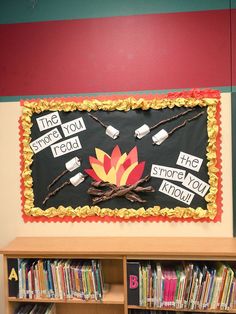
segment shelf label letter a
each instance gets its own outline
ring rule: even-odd
[[[8,279],[10,280],[15,279],[13,280],[18,281],[18,277],[15,269],[13,268],[12,268]]]

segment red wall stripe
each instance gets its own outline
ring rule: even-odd
[[[230,10],[213,11],[120,17],[63,21],[0,25],[0,96],[5,96],[47,94],[62,94],[146,90],[216,86],[231,86],[230,71]]]

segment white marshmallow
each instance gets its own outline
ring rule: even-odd
[[[83,174],[79,172],[79,173],[74,176],[70,178],[70,181],[72,185],[77,186],[84,181],[84,176]]]
[[[139,128],[135,130],[135,137],[139,138],[140,139],[146,135],[150,132],[150,129],[148,125],[145,124],[143,125]]]
[[[110,125],[106,128],[106,135],[107,135],[112,138],[115,139],[118,137],[120,132],[118,132],[120,131]]]
[[[152,137],[153,143],[159,145],[165,141],[168,137],[169,136],[167,132],[168,131],[166,131],[163,129],[161,130]]]
[[[79,167],[80,167],[81,164],[79,158],[77,157],[75,157],[73,158],[67,162],[66,162],[65,166],[67,170],[71,172]]]

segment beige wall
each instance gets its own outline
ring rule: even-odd
[[[143,223],[24,223],[21,217],[21,209],[19,183],[20,177],[19,166],[18,127],[18,121],[20,114],[20,106],[18,102],[10,103],[0,103],[0,143],[1,147],[0,154],[0,185],[1,207],[0,238],[0,247],[4,246],[11,240],[17,236],[120,236],[183,236],[232,237],[232,190],[231,181],[232,177],[231,164],[231,101],[229,92],[222,95],[222,137],[223,181],[223,213],[221,223]],[[4,313],[3,302],[3,293],[2,280],[0,280],[0,313]],[[0,267],[1,275],[0,279],[2,279],[2,267]]]

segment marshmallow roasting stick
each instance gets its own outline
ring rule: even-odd
[[[116,139],[119,135],[120,131],[113,127],[114,126],[104,124],[102,121],[95,116],[90,113],[87,114],[96,121],[102,126],[106,129],[106,135],[110,136],[112,139]]]
[[[143,125],[139,128],[135,130],[135,132],[134,136],[140,139],[149,133],[154,129],[165,123],[169,122],[180,117],[185,115],[193,110],[193,108],[191,108],[179,114],[173,116],[164,120],[162,120],[156,124],[150,127],[146,124]]]
[[[81,163],[81,158],[77,157],[75,157],[73,158],[67,162],[65,163],[65,167],[66,169],[59,174],[48,186],[47,189],[49,190],[60,178],[68,172],[72,172],[73,171],[79,167],[80,167]]]
[[[182,123],[174,128],[169,132],[163,129],[161,130],[152,137],[153,143],[154,146],[156,144],[159,145],[162,143],[176,131],[181,128],[185,126],[186,126],[186,124],[198,118],[205,113],[203,112],[205,111],[201,111],[201,112],[191,118],[187,119]]]
[[[65,182],[60,186],[53,191],[48,194],[45,198],[43,202],[43,206],[47,202],[49,198],[55,195],[66,186],[68,185],[72,185],[76,187],[77,186],[83,182],[87,176],[88,175],[85,175],[80,172],[75,175],[76,176],[71,177],[68,181]]]

